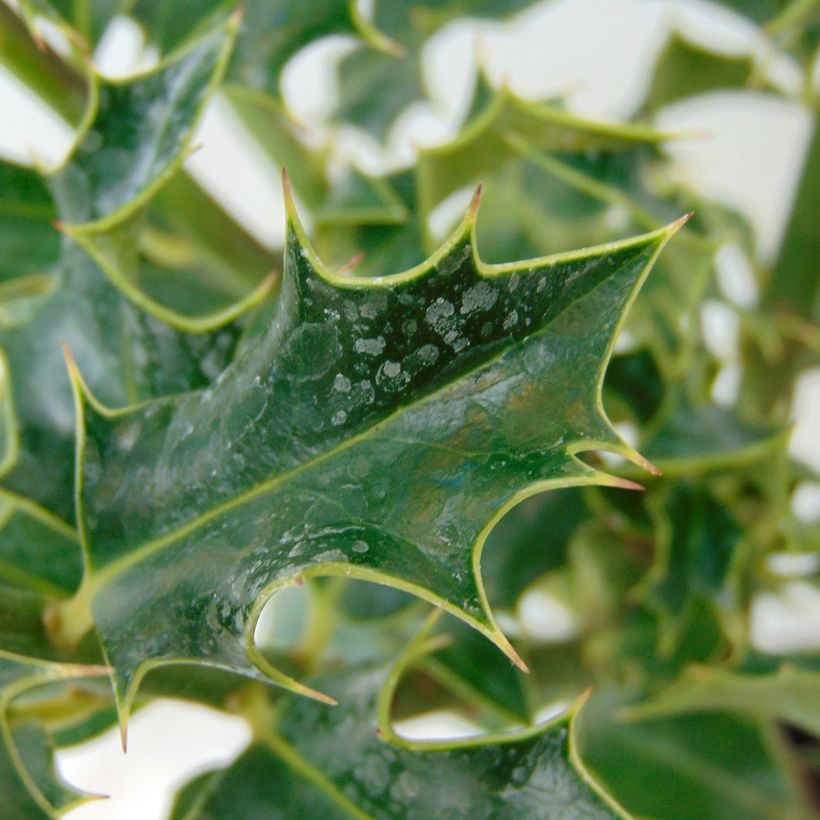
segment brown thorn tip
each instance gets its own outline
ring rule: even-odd
[[[615,486],[619,487],[619,488],[637,491],[644,491],[645,487],[641,484],[637,482],[627,479],[619,478]]]
[[[483,192],[483,183],[479,183],[473,195],[469,208],[470,215],[475,216],[478,210]]]
[[[64,357],[69,368],[73,370],[77,369],[76,361],[73,355],[67,342],[63,340],[60,342]]]
[[[530,670],[527,665],[517,652],[503,633],[498,633],[499,637],[496,642],[498,646],[516,667],[520,669],[523,673],[529,674]]]
[[[348,273],[365,258],[365,252],[360,252],[355,255],[337,270],[337,275],[344,275]]]

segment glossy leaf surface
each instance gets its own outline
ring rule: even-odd
[[[143,664],[164,658],[207,657],[232,666],[243,655],[260,603],[276,588],[306,574],[351,574],[398,586],[441,603],[506,647],[488,612],[472,558],[495,511],[538,489],[580,483],[617,483],[571,457],[579,450],[605,446],[630,453],[609,428],[597,402],[601,375],[621,315],[673,227],[604,249],[493,268],[478,261],[472,238],[474,209],[440,251],[419,269],[379,280],[339,279],[324,269],[308,245],[291,204],[283,286],[277,309],[265,339],[204,392],[112,413],[84,397],[82,518],[91,569],[87,582],[98,631],[125,692]],[[412,496],[390,476],[409,474],[419,478]],[[127,603],[135,595],[151,603],[135,619]],[[151,624],[172,614],[180,629],[157,631]],[[153,634],[149,646],[134,639]]]

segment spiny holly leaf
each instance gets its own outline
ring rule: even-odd
[[[681,631],[691,616],[696,596],[708,601],[720,598],[742,531],[730,513],[703,487],[679,481],[669,493],[657,494],[652,506],[656,519],[655,560],[649,575],[651,582],[650,603],[662,617],[660,652],[666,655],[680,638]]]
[[[521,154],[519,144],[523,143],[531,152],[564,155],[592,155],[593,160],[603,154],[612,157],[615,162],[621,154],[631,155],[633,163],[657,155],[657,145],[669,136],[645,126],[599,122],[578,117],[556,107],[523,100],[504,87],[496,91],[487,105],[473,118],[456,138],[446,144],[420,150],[417,173],[420,216],[424,227],[432,210],[450,195],[475,182]]]
[[[451,816],[606,818],[625,816],[620,808],[600,792],[574,753],[574,713],[533,729],[448,742],[413,743],[397,735],[391,725],[390,706],[404,667],[430,652],[433,646],[415,642],[394,666],[358,666],[322,678],[319,685],[337,695],[341,705],[333,710],[302,699],[286,704],[274,719],[259,702],[247,704],[247,713],[256,726],[256,739],[232,766],[195,781],[185,789],[172,816],[176,818],[225,818],[257,810],[306,817],[320,810],[333,817],[373,818]]]
[[[3,319],[8,309],[4,306],[20,293],[23,282],[14,282],[20,278],[33,284],[26,290],[32,291],[34,282],[42,281],[42,289],[47,290],[47,274],[59,255],[59,237],[51,225],[57,215],[49,191],[41,178],[26,168],[0,161],[0,303],[4,304]]]
[[[631,720],[642,720],[673,715],[719,711],[741,712],[755,717],[784,721],[820,738],[820,673],[785,664],[774,674],[753,674],[703,666],[690,666],[680,679],[647,701],[631,707],[625,712]]]
[[[220,81],[235,38],[236,20],[232,18],[226,25],[209,33],[151,72],[123,82],[113,82],[92,74],[92,112],[68,161],[50,180],[58,204],[61,221],[75,225],[93,223],[97,229],[115,224],[132,213],[167,181],[181,165],[186,147],[203,112],[205,103]]]
[[[116,672],[119,696],[129,701],[143,671],[163,659],[200,658],[238,668],[245,665],[243,646],[258,664],[251,635],[262,603],[277,587],[315,574],[344,574],[380,581],[434,600],[480,630],[514,656],[489,613],[477,572],[477,554],[496,512],[539,490],[578,483],[624,483],[589,468],[573,456],[581,450],[604,447],[644,462],[613,433],[598,404],[603,370],[623,313],[659,251],[682,222],[637,239],[569,255],[494,267],[480,262],[473,241],[476,204],[447,243],[423,267],[377,280],[333,276],[314,255],[288,198],[288,233],[282,293],[268,335],[205,391],[119,411],[105,410],[77,380],[81,413],[82,523],[90,570],[82,594],[88,596],[98,632]],[[407,493],[406,477],[414,476],[414,493]],[[297,685],[269,669],[282,684]],[[136,615],[128,602],[143,601]]]
[[[804,162],[803,173],[776,263],[763,277],[761,302],[764,310],[745,323],[743,354],[744,361],[741,406],[755,418],[768,421],[773,417],[779,421],[787,419],[794,377],[802,368],[816,363],[820,344],[816,331],[820,313],[820,268],[817,263],[820,242],[812,214],[820,195],[820,129],[815,118],[813,135]]]
[[[742,816],[751,820],[810,817],[812,813],[803,802],[783,764],[786,752],[772,726],[725,715],[693,715],[626,723],[613,719],[612,712],[617,703],[611,692],[601,691],[592,697],[579,716],[577,731],[579,756],[610,793],[630,812],[639,817],[662,817],[671,820],[698,820],[705,817],[729,820]]]
[[[24,21],[5,3],[0,3],[0,62],[20,79],[28,89],[41,97],[61,116],[69,122],[76,123],[82,115],[87,95],[85,78],[53,51],[42,39],[34,37]],[[21,13],[25,16],[26,6],[25,1],[21,6]]]
[[[316,225],[336,225],[345,228],[362,223],[389,224],[404,221],[409,217],[404,205],[388,184],[349,167],[331,179],[327,171],[328,159],[326,150],[311,150],[282,102],[259,90],[229,82],[221,92],[257,140],[260,146],[277,168],[287,167],[292,186],[300,200],[309,210]]]
[[[72,666],[28,660],[0,651],[0,782],[3,798],[3,813],[9,817],[41,818],[55,817],[91,798],[64,783],[53,767],[51,742],[41,726],[29,720],[19,719],[9,713],[17,699],[34,689],[52,682],[104,674],[106,670],[94,667]]]
[[[135,310],[78,248],[65,247],[50,274],[53,284],[20,326],[0,330],[0,343],[8,360],[20,438],[19,455],[6,483],[11,489],[42,504],[65,521],[73,520],[73,405],[61,349],[64,342],[88,358],[90,380],[109,401],[123,402],[157,394],[150,388],[188,389],[201,379],[209,350],[214,348],[217,371],[228,361],[236,331],[225,339],[187,336]],[[115,225],[133,211],[174,172],[230,48],[230,26],[210,35],[205,41],[146,76],[125,84],[91,83],[101,88],[73,156],[51,181],[58,194],[62,221],[74,222],[91,217],[97,230]],[[41,209],[45,207],[41,181],[34,172],[15,169],[16,190],[35,192]],[[118,176],[117,168],[128,166],[125,182]],[[98,160],[107,155],[111,164]],[[189,373],[199,374],[191,382]]]
[[[738,57],[715,52],[693,43],[677,32],[673,32],[669,40],[658,57],[651,75],[651,84],[642,104],[642,111],[652,114],[663,106],[687,97],[720,89],[742,88],[748,84],[755,68],[754,60],[748,55]]]
[[[466,13],[472,16],[497,19],[510,16],[529,4],[520,0],[509,0],[493,2],[465,3],[461,0],[432,3],[413,0],[384,0],[375,4],[374,25],[401,46],[392,53],[379,53],[372,50],[360,49],[345,57],[339,65],[340,100],[338,117],[361,128],[382,141],[398,114],[412,103],[427,98],[427,93],[422,72],[422,48],[428,38],[449,22]]]

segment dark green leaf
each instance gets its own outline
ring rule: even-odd
[[[724,715],[694,715],[621,724],[612,718],[613,702],[611,694],[602,692],[592,698],[578,718],[578,753],[583,761],[613,795],[634,815],[675,820],[711,818],[733,820],[738,817],[753,819],[797,818],[811,816],[789,778],[779,767],[781,751],[770,727]]]
[[[471,240],[475,208],[440,251],[421,268],[379,280],[337,277],[322,267],[298,225],[291,202],[283,288],[268,336],[203,392],[112,413],[80,391],[84,408],[82,518],[91,569],[86,588],[108,659],[117,667],[120,695],[129,699],[143,670],[162,659],[199,657],[240,669],[246,649],[256,662],[251,636],[261,603],[278,587],[315,574],[346,574],[386,583],[438,601],[504,647],[508,646],[489,614],[471,556],[499,511],[541,488],[614,481],[572,457],[580,449],[607,447],[640,459],[613,434],[597,404],[603,366],[623,312],[659,250],[677,226],[616,245],[566,256],[490,268],[478,260]],[[127,603],[136,594],[143,603],[136,617]],[[405,478],[418,477],[413,495],[407,495]]]

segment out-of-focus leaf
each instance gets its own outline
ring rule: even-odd
[[[820,738],[820,674],[784,664],[776,674],[756,675],[703,666],[690,666],[681,678],[646,702],[630,707],[626,714],[634,721],[681,714],[720,711],[738,712],[761,718],[781,720]]]
[[[7,68],[31,90],[49,104],[63,118],[72,123],[79,121],[84,109],[88,92],[84,76],[55,53],[45,42],[35,39],[22,19],[5,3],[0,3],[0,63]],[[25,0],[20,7],[24,12],[27,6]]]
[[[3,798],[3,813],[10,818],[43,818],[54,817],[86,801],[90,797],[69,786],[60,778],[53,764],[51,743],[46,733],[36,722],[19,718],[9,712],[16,700],[29,691],[50,682],[101,674],[104,670],[91,667],[67,666],[39,661],[33,661],[0,652],[0,786]]]
[[[817,363],[820,343],[816,330],[820,315],[820,240],[814,216],[820,196],[820,131],[815,120],[814,132],[804,163],[802,176],[777,261],[763,283],[761,303],[763,311],[748,322],[744,349],[744,361],[741,406],[756,418],[786,420],[794,377],[802,367]]]
[[[337,114],[340,120],[358,126],[382,141],[398,114],[412,103],[426,99],[427,93],[423,77],[422,58],[424,44],[429,37],[449,22],[465,14],[476,17],[498,19],[510,16],[529,4],[520,0],[506,0],[502,2],[465,2],[461,0],[432,3],[412,0],[381,0],[375,6],[374,25],[401,46],[401,53],[380,53],[370,49],[359,49],[344,58],[339,67],[340,102]]]
[[[594,694],[578,717],[578,755],[614,797],[632,814],[641,817],[660,817],[672,820],[700,820],[705,817],[730,820],[741,816],[751,819],[799,818],[811,816],[789,775],[781,766],[782,754],[769,726],[726,715],[691,715],[625,723],[614,720],[612,715],[617,703],[610,690]]]
[[[605,156],[618,168],[620,155],[649,158],[657,155],[657,145],[668,137],[662,133],[644,126],[598,122],[578,117],[556,107],[527,101],[502,88],[496,91],[489,104],[472,119],[456,138],[445,144],[421,150],[417,167],[420,217],[426,230],[427,219],[434,208],[452,194],[479,181],[489,172],[503,168],[507,162],[520,157],[522,144],[529,152],[541,155],[553,153],[569,159],[574,156],[594,162],[598,160],[601,168],[606,167]]]
[[[669,392],[664,406],[652,425],[646,428],[642,448],[648,458],[667,475],[691,474],[712,469],[723,469],[759,460],[783,445],[784,431],[773,427],[745,423],[732,411],[706,402],[697,407],[681,395],[682,390],[673,388]]]
[[[673,489],[656,495],[652,504],[656,521],[655,536],[656,557],[647,579],[649,585],[648,602],[661,616],[661,652],[667,652],[679,639],[684,625],[691,616],[696,596],[707,602],[719,598],[727,578],[742,530],[729,512],[704,488],[679,480]]]
[[[749,82],[755,66],[752,58],[748,56],[736,57],[718,53],[694,44],[674,31],[662,52],[658,57],[651,75],[651,84],[643,102],[643,110],[653,113],[663,106],[687,97],[720,89],[742,88]]]
[[[75,225],[92,223],[97,229],[116,224],[132,213],[174,175],[184,159],[186,147],[203,112],[205,104],[219,82],[230,54],[235,34],[235,24],[228,24],[209,33],[152,71],[125,82],[107,81],[95,76],[92,88],[95,99],[93,114],[84,125],[80,138],[67,162],[50,179],[62,222]]]
[[[411,743],[396,735],[390,724],[390,705],[404,665],[419,656],[418,646],[392,667],[356,667],[324,677],[318,684],[337,695],[341,705],[332,709],[301,699],[281,708],[275,721],[257,707],[251,714],[258,723],[256,740],[231,767],[198,780],[183,791],[174,818],[226,818],[255,810],[273,815],[308,816],[318,810],[332,817],[415,818],[436,816],[595,817],[623,817],[621,809],[602,794],[574,756],[574,714],[529,730],[456,741]]]
[[[508,511],[489,534],[482,555],[482,573],[489,601],[498,607],[512,609],[525,588],[537,578],[547,572],[559,568],[566,560],[569,537],[589,515],[580,490],[568,488],[534,496]]]

